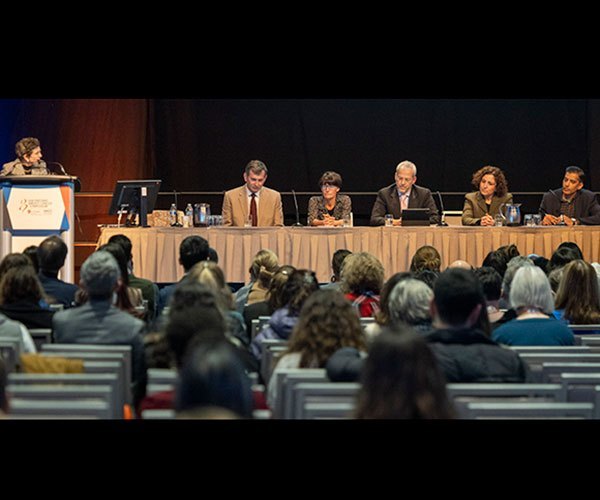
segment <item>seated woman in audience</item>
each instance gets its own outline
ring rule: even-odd
[[[441,256],[435,247],[426,245],[419,248],[415,253],[411,261],[410,270],[412,273],[426,269],[439,273],[441,270]]]
[[[582,325],[587,324],[600,324],[600,300],[598,280],[596,273],[592,265],[582,260],[575,260],[564,266],[563,275],[558,288],[555,301],[555,317],[566,320],[570,324]]]
[[[287,349],[280,358],[276,365],[269,383],[268,402],[272,409],[276,396],[276,373],[280,370],[292,368],[324,368],[327,361],[331,355],[339,349],[346,347],[354,348],[361,352],[366,352],[366,339],[361,327],[360,322],[349,303],[340,292],[333,290],[318,290],[308,297],[301,310],[298,321],[293,330]]]
[[[360,419],[453,419],[456,413],[446,394],[446,381],[435,357],[425,339],[407,327],[395,327],[393,332],[387,329],[372,343],[360,377],[361,385],[357,397],[357,402],[354,417]]]
[[[541,269],[535,266],[524,266],[517,271],[511,284],[510,293],[510,304],[517,314],[517,318],[506,323],[494,330],[491,338],[496,342],[507,345],[574,345],[574,338],[572,332],[565,324],[552,317],[554,303],[550,286],[547,277]]]
[[[252,320],[257,319],[261,316],[271,316],[274,311],[284,306],[282,302],[282,294],[283,288],[289,277],[295,269],[293,266],[283,265],[273,274],[267,295],[266,300],[247,305],[244,309],[243,316],[247,331],[252,334]]]
[[[466,194],[463,209],[462,224],[468,226],[473,226],[477,225],[486,226],[493,226],[495,223],[495,216],[499,214],[501,209],[501,205],[508,203],[512,203],[512,194],[508,193],[508,188],[506,179],[501,169],[494,166],[484,166],[473,174],[472,184],[478,191]]]
[[[175,400],[175,407],[177,418],[196,419],[227,419],[252,418],[254,402],[250,379],[246,373],[242,362],[233,346],[225,341],[200,342],[189,346],[190,351],[179,373],[179,380],[176,387]]]
[[[227,329],[232,336],[240,341],[242,346],[247,349],[250,343],[250,337],[241,314],[235,310],[233,296],[224,276],[222,269],[215,263],[211,261],[201,261],[193,266],[188,275],[188,281],[201,283],[209,287],[215,295],[218,305],[226,320]]]
[[[474,270],[474,272],[482,286],[486,301],[486,309],[489,321],[492,329],[500,325],[499,321],[503,318],[505,311],[500,310],[499,303],[502,291],[502,279],[499,273],[494,268],[484,266]]]
[[[380,301],[380,309],[374,316],[375,321],[365,326],[364,330],[369,341],[379,334],[382,328],[390,323],[389,297],[391,292],[398,282],[404,279],[410,278],[413,275],[409,272],[399,272],[391,276],[384,284],[381,292]]]
[[[390,312],[390,325],[400,325],[405,324],[411,326],[416,332],[428,332],[432,327],[432,320],[430,308],[430,303],[433,297],[433,291],[428,285],[421,281],[413,278],[408,278],[397,283],[390,295],[388,307]]]
[[[282,294],[281,301],[285,305],[277,310],[272,314],[268,324],[252,341],[251,346],[251,351],[259,362],[262,358],[262,343],[264,339],[279,339],[286,340],[290,338],[293,329],[298,321],[298,317],[304,303],[311,294],[319,289],[319,285],[315,274],[312,270],[300,269],[292,272],[284,286]]]
[[[357,252],[346,257],[341,273],[342,279],[342,290],[355,308],[360,317],[373,317],[380,310],[380,292],[383,285],[384,273],[383,265],[376,257],[369,253],[365,252]]]
[[[250,277],[250,282],[238,290],[235,295],[235,306],[237,311],[241,313],[246,305],[264,300],[267,292],[272,275],[277,269],[279,264],[277,255],[272,250],[264,249],[256,253],[249,269]]]
[[[345,218],[349,218],[352,211],[350,196],[339,194],[342,184],[342,177],[336,172],[332,171],[328,171],[323,174],[319,180],[319,185],[321,192],[321,196],[314,196],[309,199],[308,210],[308,226],[342,226]]]
[[[550,260],[547,267],[549,273],[557,269],[562,268],[572,261],[580,259],[581,252],[571,247],[567,246],[563,246],[556,249],[551,256]]]
[[[45,302],[45,295],[43,289],[32,265],[9,269],[0,280],[0,312],[13,320],[21,322],[28,328],[52,328],[52,320],[54,313]]]

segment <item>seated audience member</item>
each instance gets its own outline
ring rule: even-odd
[[[410,270],[412,273],[426,269],[439,273],[441,270],[441,256],[435,247],[426,245],[419,248],[415,253],[411,261]]]
[[[279,266],[278,257],[272,250],[264,249],[256,253],[249,269],[250,277],[249,283],[238,290],[235,295],[235,304],[238,312],[243,313],[244,308],[247,304],[257,302],[264,300],[268,289],[270,280],[273,274]]]
[[[272,314],[268,324],[251,342],[251,351],[259,362],[262,358],[262,343],[264,339],[279,339],[288,340],[292,333],[293,328],[297,324],[300,311],[305,302],[311,294],[319,289],[319,285],[315,273],[312,271],[304,269],[299,269],[292,272],[283,288],[281,302],[285,304],[282,308],[278,309]]]
[[[39,272],[39,266],[37,254],[38,247],[35,245],[30,245],[24,249],[22,253],[28,257],[29,257],[37,275]]]
[[[261,160],[252,160],[246,165],[243,177],[245,182],[243,186],[225,192],[222,208],[223,226],[236,226],[243,227],[248,223],[254,226],[283,226],[283,214],[281,196],[278,191],[264,187],[268,172],[266,165]]]
[[[108,242],[121,245],[127,261],[128,281],[129,286],[135,288],[140,288],[143,298],[147,303],[147,313],[146,320],[150,322],[155,320],[158,302],[158,296],[159,292],[158,287],[155,283],[149,280],[135,276],[133,272],[132,243],[130,239],[125,234],[118,234],[110,237]]]
[[[22,253],[10,253],[5,255],[0,262],[0,279],[11,269],[15,268],[32,267],[33,265],[29,257]]]
[[[440,273],[429,269],[423,269],[412,273],[412,277],[426,284],[429,288],[433,290],[435,283]]]
[[[556,297],[557,292],[564,273],[564,266],[553,270],[548,273],[548,278],[551,289],[554,297]]]
[[[402,272],[393,274],[384,284],[381,292],[380,301],[380,309],[374,316],[375,321],[369,324],[364,327],[365,333],[369,341],[379,334],[383,327],[389,324],[390,320],[389,298],[391,292],[398,282],[404,279],[410,278],[413,275],[409,272]]]
[[[342,177],[336,172],[328,171],[323,174],[319,180],[319,187],[322,194],[319,196],[314,196],[309,199],[307,221],[309,226],[342,226],[345,218],[349,218],[352,211],[351,200],[349,196],[339,194],[342,184]]]
[[[583,254],[580,248],[575,242],[567,241],[566,242],[562,242],[557,248],[557,249],[564,248],[570,248],[574,250],[577,254],[577,259],[584,260]]]
[[[355,348],[360,352],[366,352],[366,339],[358,318],[349,303],[340,292],[333,290],[318,290],[311,294],[303,305],[289,341],[287,349],[279,359],[276,365],[268,387],[268,398],[269,406],[273,408],[276,397],[276,373],[281,370],[292,368],[324,368],[327,361],[332,354],[340,348],[347,347]]]
[[[582,260],[575,260],[564,266],[563,275],[555,298],[555,317],[566,320],[569,324],[600,324],[600,296],[597,275],[592,265]]]
[[[352,252],[346,249],[339,249],[334,252],[332,259],[331,265],[333,273],[330,283],[325,284],[320,288],[327,289],[332,289],[339,290],[341,282],[341,269],[344,261],[346,257],[352,253]]]
[[[520,267],[527,266],[534,266],[533,262],[528,258],[524,256],[518,256],[511,259],[508,263],[507,268],[503,276],[501,296],[499,304],[501,309],[507,309],[507,311],[501,319],[497,320],[497,323],[502,323],[514,319],[516,316],[515,312],[510,307],[510,287],[515,274]]]
[[[431,349],[423,337],[416,334],[407,327],[396,327],[392,330],[387,329],[372,343],[360,378],[361,384],[357,397],[357,402],[354,417],[360,419],[449,419],[455,416],[454,409],[447,395],[445,378]]]
[[[486,307],[490,324],[493,328],[497,327],[496,322],[500,320],[504,315],[504,311],[501,311],[499,307],[499,302],[502,290],[502,278],[494,268],[485,266],[474,270],[475,274],[479,280],[482,286],[486,302]]]
[[[289,277],[295,269],[293,266],[285,265],[278,268],[275,272],[271,280],[266,300],[249,305],[244,308],[243,316],[247,331],[251,334],[252,330],[252,320],[257,319],[261,316],[271,316],[273,312],[285,305],[282,301],[283,288]]]
[[[489,252],[482,263],[482,267],[491,267],[495,269],[503,279],[509,261],[513,258],[520,255],[518,248],[513,244],[510,245],[502,246],[495,250]]]
[[[209,254],[207,260],[214,262],[215,262],[217,265],[219,260],[217,251],[215,251],[217,250],[209,246]]]
[[[189,272],[188,279],[191,282],[198,282],[204,284],[214,293],[219,307],[226,320],[226,328],[233,338],[237,339],[242,347],[248,348],[250,343],[250,335],[246,328],[242,315],[238,312],[234,310],[233,296],[224,276],[222,269],[215,263],[211,261],[204,261],[196,264]]]
[[[408,161],[403,161],[397,165],[395,173],[395,183],[383,188],[378,191],[376,200],[373,206],[370,219],[370,226],[383,226],[385,223],[385,214],[391,214],[393,218],[393,226],[401,226],[401,213],[403,209],[410,208],[429,208],[430,223],[435,225],[439,221],[438,210],[430,190],[415,184],[417,177],[417,169],[415,163]]]
[[[432,326],[432,320],[430,308],[430,303],[433,297],[433,290],[423,282],[419,280],[411,278],[407,278],[398,282],[392,290],[390,294],[388,306],[390,316],[390,320],[389,324],[393,326],[405,324],[411,326],[416,332],[427,332],[431,330]]]
[[[159,290],[159,298],[157,315],[160,315],[163,310],[168,304],[170,298],[174,291],[176,286],[181,283],[186,279],[187,275],[191,269],[196,263],[207,260],[209,255],[209,245],[206,239],[196,235],[192,235],[183,239],[179,247],[179,264],[184,268],[184,275],[180,281],[166,286]]]
[[[37,254],[38,258],[39,270],[38,276],[46,295],[51,299],[67,308],[73,305],[75,298],[75,294],[79,288],[77,285],[65,282],[58,278],[58,273],[63,266],[68,252],[68,247],[60,237],[54,235],[45,239],[39,244]]]
[[[549,282],[542,270],[534,266],[524,266],[517,271],[512,282],[510,292],[510,300],[511,308],[517,312],[517,318],[502,325],[495,330],[492,337],[496,342],[507,345],[574,345],[574,339],[573,334],[563,322],[558,321],[551,316],[554,309],[554,302]]]
[[[179,373],[179,379],[176,387],[175,402],[175,408],[178,418],[197,419],[223,419],[252,418],[252,414],[254,403],[250,380],[234,347],[224,340],[216,342],[199,342],[195,345],[189,346],[191,351],[187,357]]]
[[[448,268],[459,268],[467,270],[473,270],[473,266],[467,262],[463,260],[456,260],[449,264]]]
[[[575,260],[580,259],[581,252],[576,249],[566,246],[558,247],[553,253],[551,257],[548,266],[549,273],[555,270],[563,267],[569,263]]]
[[[56,312],[53,318],[54,339],[56,343],[95,344],[115,344],[132,346],[132,373],[134,405],[137,405],[145,393],[146,381],[146,366],[142,336],[144,332],[144,322],[119,309],[112,304],[114,294],[118,290],[121,271],[115,258],[109,252],[100,250],[91,254],[82,264],[80,272],[80,283],[88,298],[87,302],[80,306]]]
[[[9,318],[22,323],[29,329],[34,328],[52,328],[52,320],[54,313],[45,302],[44,292],[32,265],[9,269],[0,281],[0,311]]]
[[[342,290],[345,294],[345,297],[350,301],[360,317],[373,317],[380,309],[380,299],[379,295],[383,285],[384,273],[383,265],[376,257],[369,253],[365,252],[358,252],[350,255],[345,259],[342,271]]]
[[[35,344],[28,330],[22,322],[11,319],[3,312],[4,307],[4,288],[5,278],[3,277],[0,281],[0,310],[0,337],[18,340],[20,344],[21,351],[25,353],[37,353]],[[7,274],[18,276],[20,275],[20,269],[12,269]],[[8,278],[12,281],[12,278]]]
[[[534,254],[530,254],[528,257],[534,264],[536,266],[540,268],[544,271],[544,273],[548,275],[549,274],[548,267],[549,263],[549,259],[545,258],[545,257]]]
[[[585,173],[580,167],[570,166],[566,168],[561,188],[553,190],[544,194],[539,210],[544,216],[542,225],[556,225],[560,224],[569,225],[600,225],[600,205],[597,200],[595,193],[583,188],[585,180]]]
[[[512,195],[508,191],[508,187],[506,179],[503,172],[500,168],[493,166],[485,166],[473,173],[472,184],[477,191],[465,195],[462,219],[462,225],[467,226],[491,226],[495,225],[495,215],[502,214],[501,210],[505,204],[512,203]]]
[[[462,269],[448,269],[441,274],[434,287],[434,298],[431,304],[434,328],[426,337],[434,351],[448,382],[525,382],[529,374],[527,366],[516,353],[502,348],[481,331],[473,327],[485,305],[485,299],[481,285],[473,273]]]
[[[515,352],[503,348],[491,339],[479,326],[482,320],[487,321],[485,310],[485,298],[479,282],[472,272],[461,269],[446,269],[436,281],[431,308],[434,328],[424,337],[429,343],[448,382],[525,382],[529,377],[528,367]],[[357,352],[347,349],[338,351],[332,355],[326,366],[328,378],[333,381],[357,381],[364,359]]]
[[[198,345],[226,341],[235,349],[247,372],[256,372],[256,362],[247,355],[247,350],[242,348],[239,341],[233,338],[226,328],[226,320],[220,308],[217,297],[209,287],[199,282],[188,281],[178,285],[171,298],[171,303],[162,334],[166,349],[166,354],[170,359],[169,368],[181,370],[190,352]],[[141,411],[146,409],[173,408],[174,404],[174,390],[169,390],[146,396],[140,406]],[[255,408],[266,409],[266,403],[263,396],[257,393],[255,399]]]

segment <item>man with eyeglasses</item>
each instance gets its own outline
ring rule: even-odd
[[[352,209],[350,196],[338,194],[342,185],[342,178],[337,172],[331,171],[327,171],[320,177],[319,184],[321,191],[321,196],[314,196],[309,199],[308,210],[308,225],[313,226],[340,226],[344,225],[344,220],[349,221]]]
[[[246,166],[243,176],[245,185],[225,192],[222,211],[224,226],[239,226],[243,227],[268,226],[283,226],[283,214],[281,196],[277,191],[264,187],[268,173],[266,165],[260,160],[252,160]]]
[[[417,170],[415,164],[409,161],[403,161],[396,166],[395,183],[378,191],[377,198],[373,207],[370,220],[370,226],[380,226],[385,224],[385,214],[391,214],[393,218],[393,226],[401,226],[401,213],[403,209],[410,208],[429,208],[430,223],[435,224],[439,221],[438,211],[430,190],[415,184],[417,177]]]

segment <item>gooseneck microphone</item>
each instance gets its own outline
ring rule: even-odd
[[[562,204],[563,202],[563,200],[556,194],[554,190],[550,189],[549,192],[550,193]],[[562,220],[556,225],[566,225],[566,223]],[[547,214],[549,213],[545,210],[543,209],[541,210]],[[566,202],[569,204],[570,204],[572,200],[570,200]]]
[[[62,175],[68,176],[68,175],[64,168],[62,164],[58,162],[46,162],[47,165],[57,165],[60,169],[60,173],[61,171]],[[54,173],[53,171],[52,173]]]
[[[298,206],[296,194],[294,190],[292,189],[291,191],[293,195],[295,205],[296,217],[296,223],[291,226],[293,227],[303,227],[303,224],[300,223],[300,219]]]
[[[444,208],[442,199],[440,191],[438,189],[437,193],[440,204],[441,214],[439,221],[437,225],[439,227],[445,227],[449,225],[445,222]]]

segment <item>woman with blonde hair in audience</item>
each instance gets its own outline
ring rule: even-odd
[[[572,332],[564,323],[556,320],[552,315],[554,308],[554,303],[550,284],[544,272],[538,267],[530,265],[518,269],[511,283],[509,300],[511,307],[517,314],[516,319],[511,320],[495,329],[491,338],[498,343],[508,345],[574,345],[574,338]]]
[[[570,262],[564,267],[562,276],[555,299],[555,316],[560,319],[564,319],[571,324],[600,324],[600,297],[598,279],[595,271],[591,264],[579,259]]]
[[[408,326],[396,326],[392,329],[387,328],[376,338],[370,348],[361,373],[361,385],[357,397],[357,403],[354,416],[359,419],[450,419],[456,415],[446,393],[446,380],[431,349],[423,336],[417,334]]]
[[[354,348],[362,352],[366,352],[366,339],[361,327],[360,322],[349,303],[340,292],[333,290],[318,290],[311,294],[306,300],[302,308],[297,322],[290,337],[288,347],[279,360],[270,379],[268,400],[272,406],[276,398],[275,375],[280,370],[292,368],[324,368],[327,361],[331,355],[339,349],[346,347]]]
[[[345,297],[350,301],[357,311],[360,317],[373,317],[380,309],[380,292],[383,285],[384,277],[384,269],[382,264],[376,257],[369,253],[365,252],[358,252],[347,256],[344,261],[344,265],[341,272],[342,282],[342,290],[345,294]]]
[[[235,295],[235,306],[238,312],[242,313],[245,306],[257,302],[265,300],[266,296],[272,276],[279,266],[278,256],[273,251],[266,249],[261,249],[254,257],[249,269],[250,277],[250,282],[238,290]]]
[[[415,272],[427,269],[440,273],[441,268],[441,256],[435,247],[426,245],[419,248],[415,253],[411,261],[410,270],[411,272]]]

